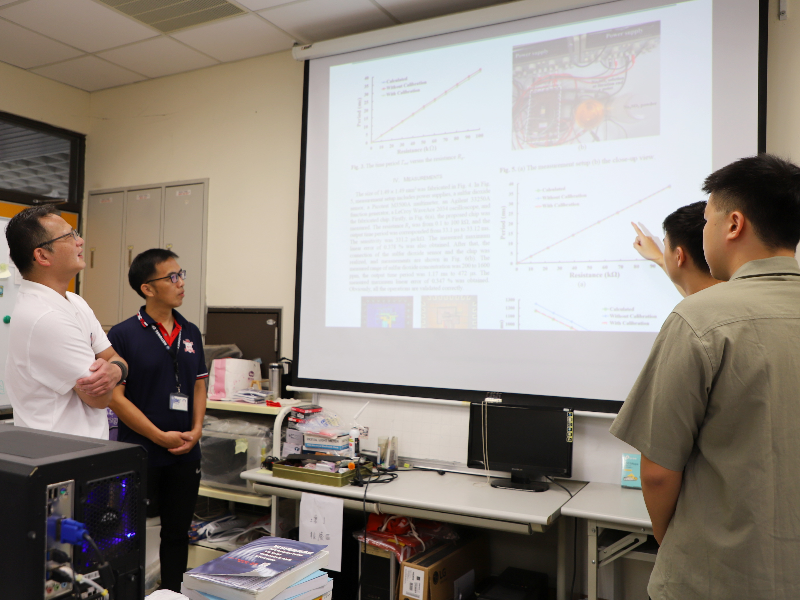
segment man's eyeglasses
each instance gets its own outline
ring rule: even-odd
[[[186,276],[186,270],[181,270],[178,272],[174,272],[167,275],[163,277],[149,280],[143,283],[148,283],[159,280],[168,279],[173,283],[177,283],[178,279],[185,280]]]
[[[72,229],[71,231],[63,235],[39,244],[36,248],[41,248],[49,245],[59,240],[67,238],[71,236],[75,242],[80,236],[76,230]]]

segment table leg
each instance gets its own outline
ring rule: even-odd
[[[597,600],[597,586],[598,564],[598,548],[597,544],[599,529],[595,520],[587,520],[587,545],[588,549],[587,554],[588,578],[587,583],[588,588],[587,592],[588,596],[588,600]]]
[[[566,556],[567,520],[574,520],[567,517],[561,516],[558,520],[558,536],[557,559],[557,574],[556,578],[557,592],[557,600],[566,600],[567,596],[566,581]]]
[[[271,511],[270,534],[271,536],[276,537],[277,535],[278,509],[278,496],[273,495],[271,498]]]

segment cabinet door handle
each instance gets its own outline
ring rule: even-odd
[[[132,262],[132,248],[129,248],[128,251],[128,267],[130,267]]]
[[[95,250],[96,249],[92,248],[90,250],[90,268],[94,268],[94,260]]]

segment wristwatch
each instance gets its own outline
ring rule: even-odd
[[[119,361],[111,361],[110,365],[111,364],[117,365],[121,371],[121,377],[117,384],[118,386],[121,382],[126,380],[128,374],[128,370],[127,366],[123,363]]]

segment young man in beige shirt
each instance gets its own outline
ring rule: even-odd
[[[713,277],[725,281],[689,296],[679,304],[665,322],[639,377],[610,431],[642,452],[642,489],[660,549],[647,590],[654,600],[701,600],[737,598],[784,600],[800,598],[800,512],[796,506],[800,483],[800,410],[800,270],[793,254],[800,238],[800,168],[768,154],[741,159],[708,176],[703,189],[711,195],[705,211],[704,252]]]

